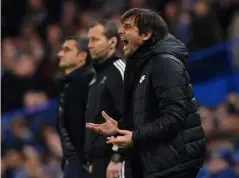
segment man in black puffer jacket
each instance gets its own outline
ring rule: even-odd
[[[150,10],[134,8],[127,11],[121,18],[122,27],[118,30],[124,43],[124,54],[128,57],[126,65],[124,91],[124,113],[122,121],[119,126],[127,130],[118,129],[118,123],[105,113],[102,114],[106,120],[105,124],[97,125],[90,123],[86,127],[106,135],[112,135],[121,134],[121,136],[108,138],[108,142],[130,150],[129,158],[132,169],[133,177],[138,178],[142,177],[147,178],[157,178],[161,177],[174,178],[195,178],[199,170],[203,163],[206,152],[206,143],[203,130],[201,126],[200,117],[187,70],[188,53],[184,44],[168,33],[167,27],[163,19],[156,13]]]

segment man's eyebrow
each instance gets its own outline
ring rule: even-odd
[[[133,27],[131,26],[133,25],[128,22],[124,23],[123,22],[123,26],[129,27]]]
[[[68,49],[71,49],[67,46],[63,46],[62,49],[70,50]]]

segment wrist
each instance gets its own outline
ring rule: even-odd
[[[122,162],[123,161],[123,157],[118,153],[113,153],[111,159],[112,162],[117,163]]]

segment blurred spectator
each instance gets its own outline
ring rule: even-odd
[[[189,49],[194,51],[209,47],[210,46],[217,44],[223,41],[222,31],[215,13],[212,9],[210,9],[209,3],[205,0],[200,0],[195,2],[195,12],[193,13],[193,17],[191,27],[192,32],[193,36],[192,40],[190,44]]]
[[[47,32],[47,40],[48,42],[47,47],[47,51],[49,54],[48,59],[49,57],[48,61],[49,60],[52,62],[56,62],[56,59],[55,61],[57,54],[57,53],[59,50],[61,46],[63,36],[61,28],[57,25],[50,25],[49,27],[48,25]]]
[[[24,96],[24,107],[29,110],[34,109],[44,104],[46,104],[48,100],[46,94],[43,92],[27,92]]]
[[[220,150],[215,153],[212,154],[209,160],[208,171],[209,169],[209,174],[208,178],[236,178],[238,177],[235,172],[232,168],[234,165],[234,161],[232,155],[233,155],[232,151],[226,149],[224,150]]]
[[[237,151],[235,152],[233,157],[235,162],[235,164],[234,169],[237,175],[239,175],[239,150],[235,150]]]
[[[77,10],[78,12],[77,4],[75,2],[71,1],[65,1],[63,5],[62,17],[61,21],[61,25],[63,32],[65,36],[73,36],[77,30]]]
[[[77,31],[77,35],[82,37],[83,38],[87,38],[88,33],[88,29],[86,28],[81,28]]]
[[[213,131],[215,127],[214,128],[215,121],[213,115],[213,111],[211,111],[207,108],[203,107],[200,107],[200,111],[202,126],[206,135],[210,135]]]
[[[43,23],[47,16],[47,13],[42,0],[28,0],[28,8],[26,12],[25,17],[23,17],[23,21],[31,24],[39,25]]]
[[[180,4],[181,6],[180,2],[176,1],[177,2],[172,1],[174,2],[169,2],[166,6],[164,10],[166,12],[164,12],[166,16],[167,22],[169,29],[170,33],[174,34],[175,36],[177,25],[178,25],[177,21],[179,20],[180,12]]]
[[[239,40],[239,11],[238,11],[234,13],[231,24],[229,27],[228,32],[228,37],[229,41],[234,40]],[[234,45],[232,48],[233,62],[234,63],[237,70],[239,71],[239,49],[238,45]]]
[[[21,153],[20,150],[14,149],[9,149],[3,156],[2,154],[1,162],[2,166],[0,167],[4,169],[1,170],[1,177],[3,178],[14,177],[15,171],[20,168],[24,163],[25,162],[24,157]]]
[[[48,128],[47,126],[43,128],[43,137],[47,146],[51,153],[53,153],[56,157],[61,158],[62,158],[62,149],[60,144],[60,140],[57,133],[53,128],[49,127]]]
[[[19,59],[16,64],[15,67],[14,72],[17,76],[22,77],[27,77],[25,78],[29,77],[33,76],[33,75],[36,70],[36,62],[34,57],[29,54],[23,54],[21,55],[20,55]]]
[[[25,146],[23,149],[23,153],[26,159],[26,160],[22,167],[16,171],[15,177],[18,178],[34,177],[35,178],[47,178],[47,177],[45,173],[43,165],[40,159],[40,155],[39,154],[35,148],[30,146]]]
[[[186,11],[181,14],[179,19],[178,24],[175,30],[175,35],[180,39],[186,44],[189,44],[191,41],[193,36],[192,35],[191,29],[190,28],[191,22],[192,20],[190,15],[189,12]]]
[[[25,119],[20,117],[18,118],[16,118],[13,123],[11,129],[13,135],[12,136],[12,146],[15,147],[19,147],[19,142],[21,147],[24,144],[34,144],[34,138],[33,134],[29,128],[27,127],[27,123]]]
[[[4,71],[6,70],[13,71],[14,69],[16,59],[17,55],[17,50],[15,46],[14,45],[13,40],[12,38],[8,38],[4,40],[3,39],[2,47],[3,45],[2,50],[2,63],[3,67],[2,65]]]
[[[18,60],[14,62],[14,66],[12,67],[12,71],[5,71],[3,76],[2,79],[2,110],[3,112],[9,110],[15,109],[23,107],[24,94],[30,90],[43,90],[45,87],[42,81],[38,80],[36,75],[37,69],[37,62],[35,58],[32,55],[28,54],[21,54],[18,59]]]
[[[38,32],[42,35],[44,34],[44,25],[46,24],[47,16],[48,18],[48,13],[43,0],[28,0],[26,13],[25,14],[22,20],[22,23],[25,24],[32,24],[37,27]]]

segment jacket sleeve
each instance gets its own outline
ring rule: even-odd
[[[185,93],[185,89],[188,84],[189,80],[186,72],[183,66],[179,63],[171,59],[163,57],[158,57],[154,62],[152,66],[151,75],[151,80],[153,88],[157,102],[157,119],[142,126],[137,129],[133,132],[132,140],[134,145],[143,145],[164,140],[166,140],[172,136],[179,131],[182,124],[187,116],[187,98]],[[153,118],[151,118],[145,118],[149,120]]]
[[[119,121],[122,116],[122,112],[123,92],[123,77],[120,72],[116,69],[114,70],[113,70],[110,77],[109,76],[108,86],[109,94],[107,108],[109,116],[110,116],[114,119],[118,121]]]

